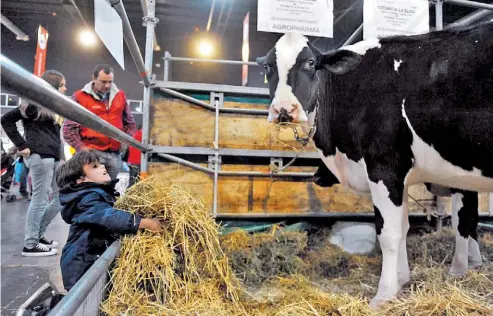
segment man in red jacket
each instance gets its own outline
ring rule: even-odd
[[[125,95],[124,91],[118,89],[113,82],[114,76],[114,71],[108,64],[99,64],[95,67],[92,79],[84,88],[75,92],[71,98],[79,104],[106,121],[131,136],[135,133],[136,127],[135,121]],[[120,153],[127,151],[127,146],[100,133],[90,129],[70,120],[65,120],[63,127],[63,132],[64,140],[77,151],[93,149],[100,151],[105,161],[104,163],[111,179],[116,179],[122,163]]]

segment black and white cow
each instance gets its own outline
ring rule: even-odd
[[[356,192],[370,193],[374,205],[378,235],[383,257],[381,277],[377,294],[370,303],[374,306],[395,296],[410,277],[406,247],[406,236],[409,226],[407,211],[407,189],[409,185],[426,182],[465,190],[489,192],[493,191],[493,22],[478,27],[454,29],[417,36],[368,40],[328,53],[322,53],[313,47],[304,36],[294,33],[284,34],[269,53],[256,61],[265,66],[269,83],[271,103],[269,121],[281,121],[306,122],[306,131],[316,122],[316,130],[313,139],[323,161],[342,185]]]

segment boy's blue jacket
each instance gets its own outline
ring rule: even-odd
[[[129,234],[136,233],[140,224],[141,217],[127,212],[114,209],[113,205],[115,201],[114,181],[105,185],[87,182],[75,185],[68,185],[60,189],[60,202],[63,207],[61,214],[64,221],[70,224],[70,228],[67,242],[62,251],[60,262],[64,287],[69,291],[80,278],[106,249],[110,244],[118,238],[118,234]]]

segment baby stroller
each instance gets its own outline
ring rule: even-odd
[[[15,169],[15,165],[18,159],[14,159],[14,155],[6,153],[2,147],[1,164],[1,200],[5,198],[7,202],[14,202],[17,198],[15,194],[10,194],[10,189],[13,178],[14,171]]]

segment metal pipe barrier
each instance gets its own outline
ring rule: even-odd
[[[203,107],[212,111],[216,111],[215,106],[210,105],[210,104],[187,95],[171,89],[165,88],[159,88],[161,91],[189,102]],[[218,112],[227,113],[245,114],[256,115],[268,115],[269,111],[267,110],[252,109],[232,108],[224,108],[220,107]]]
[[[452,27],[464,25],[468,25],[474,23],[479,20],[480,20],[489,16],[493,16],[493,11],[485,9],[480,9],[464,17],[459,19],[453,23],[448,25],[449,26],[445,27],[447,29]]]
[[[67,294],[54,308],[49,314],[51,316],[95,316],[99,315],[99,306],[102,301],[105,287],[108,279],[108,269],[121,250],[121,244],[118,239],[110,246],[74,286]]]
[[[104,134],[114,139],[137,148],[142,151],[149,150],[139,142],[88,110],[69,98],[60,93],[43,80],[24,69],[3,55],[0,55],[1,77],[1,85],[3,89],[27,99],[60,115],[96,131]]]
[[[246,171],[242,172],[238,171],[224,171],[220,170],[216,173],[220,176],[241,176],[262,177],[281,178],[288,177],[295,178],[293,177],[306,178],[314,177],[314,173],[306,172],[286,172],[274,173],[260,172]],[[161,153],[156,154],[163,158],[168,160],[191,168],[197,170],[204,172],[211,175],[214,175],[215,171],[211,169],[202,166],[196,163],[191,162],[185,159],[180,158],[172,155]]]
[[[215,109],[215,124],[214,139],[215,137],[214,144],[214,161],[212,165],[214,170],[213,189],[213,216],[217,215],[218,189],[218,183],[219,169],[221,165],[219,162],[219,112],[220,108],[219,104],[219,100],[215,99],[217,94],[213,93],[211,95],[211,103],[214,103]],[[224,96],[223,94],[218,94],[219,98],[223,98]],[[222,99],[220,104],[223,104],[223,99]]]
[[[215,59],[195,58],[177,57],[173,57],[169,54],[165,54],[165,57],[163,57],[163,60],[173,61],[192,62],[198,62],[213,63],[224,64],[241,65],[245,65],[261,67],[258,63],[254,62],[237,61],[233,60],[223,60]]]
[[[122,19],[123,31],[123,36],[140,76],[142,77],[144,84],[147,87],[151,85],[150,78],[148,75],[145,65],[133,32],[125,9],[122,0],[107,0],[116,11]]]
[[[483,9],[493,10],[493,5],[479,2],[464,0],[443,0],[444,2],[461,6],[470,7],[474,8]]]
[[[29,40],[29,36],[18,27],[15,24],[2,14],[0,14],[1,23],[12,32],[16,35],[16,39],[18,40],[27,41]]]
[[[361,34],[363,30],[363,22],[351,35],[343,44],[341,47],[343,47],[354,43],[356,40]]]

